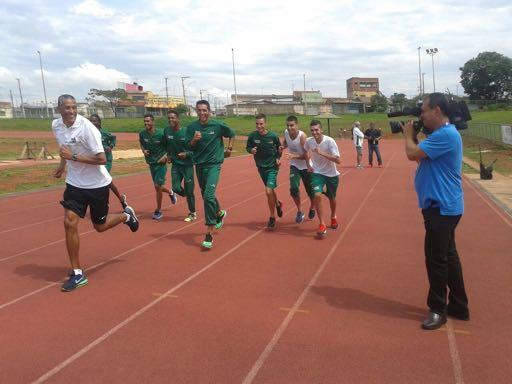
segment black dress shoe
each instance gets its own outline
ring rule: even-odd
[[[434,330],[439,328],[444,324],[445,324],[447,320],[445,315],[441,315],[433,312],[430,312],[426,319],[423,321],[421,327],[426,330]]]

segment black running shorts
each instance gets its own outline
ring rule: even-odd
[[[87,207],[90,206],[90,213],[91,221],[96,224],[105,224],[109,209],[109,197],[110,185],[103,187],[91,189],[84,189],[73,186],[67,183],[63,198],[60,202],[63,207],[72,211],[82,218],[84,218],[86,213]]]

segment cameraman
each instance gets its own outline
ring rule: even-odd
[[[424,247],[429,284],[429,289],[427,303],[431,311],[422,324],[422,329],[431,330],[441,327],[446,321],[446,314],[461,320],[469,320],[468,301],[465,290],[461,265],[455,243],[455,229],[462,215],[464,208],[461,174],[462,162],[462,140],[454,125],[449,122],[450,107],[447,99],[442,93],[433,93],[424,98],[421,110],[421,119],[426,129],[432,132],[425,140],[418,144],[416,133],[411,120],[402,126],[405,137],[405,149],[408,159],[419,162],[415,178],[415,187],[423,216],[426,233]],[[449,290],[447,303],[447,286]]]

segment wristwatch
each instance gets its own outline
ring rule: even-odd
[[[75,152],[72,156],[71,160],[73,161],[77,161],[77,155]]]

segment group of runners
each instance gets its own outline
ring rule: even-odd
[[[194,175],[195,171],[204,205],[206,232],[201,248],[212,249],[214,232],[222,228],[227,214],[226,210],[221,208],[216,192],[224,159],[230,156],[236,133],[222,121],[211,119],[210,105],[205,99],[195,103],[198,119],[185,127],[180,126],[179,112],[171,110],[167,113],[168,125],[164,130],[155,127],[153,114],[144,115],[144,129],[139,134],[139,144],[150,170],[156,197],[156,208],[152,217],[155,221],[164,217],[161,208],[164,193],[168,195],[172,204],[177,204],[177,195],[186,199],[189,211],[184,220],[190,222],[197,220]],[[99,115],[92,115],[89,120],[77,114],[75,99],[70,95],[62,95],[59,99],[60,119],[54,120],[52,127],[60,146],[61,162],[53,175],[60,178],[67,164],[66,189],[61,203],[65,209],[65,225],[67,249],[73,271],[62,287],[62,291],[69,291],[88,283],[80,264],[79,257],[78,220],[84,217],[89,206],[93,227],[100,232],[107,230],[121,223],[127,224],[133,232],[138,230],[139,222],[133,208],[128,205],[126,195],[119,192],[110,175],[112,164],[112,150],[116,143],[116,137],[102,129]],[[319,224],[316,234],[322,237],[327,234],[327,226],[333,229],[338,228],[336,213],[336,193],[339,182],[339,173],[335,167],[340,161],[339,149],[333,139],[323,134],[321,122],[313,119],[310,124],[311,138],[299,129],[298,119],[294,116],[287,117],[283,143],[277,134],[266,128],[266,115],[260,114],[255,117],[255,131],[249,135],[246,145],[247,152],[253,155],[259,173],[265,187],[269,211],[268,230],[276,229],[276,217],[283,217],[283,202],[279,200],[276,193],[278,173],[280,169],[282,156],[285,152],[290,161],[290,193],[297,210],[295,222],[299,224],[305,220],[306,215],[302,207],[300,188],[301,180],[309,199],[309,208],[307,215],[310,220],[318,216]],[[122,205],[123,213],[116,215],[108,215],[110,189]],[[322,194],[328,197],[330,208],[330,219],[326,220],[322,203]],[[167,163],[171,163],[171,188],[166,188]],[[223,141],[228,138],[226,147]]]
[[[170,110],[167,115],[169,126],[163,130],[154,127],[152,114],[144,115],[145,130],[140,132],[139,139],[141,149],[149,166],[156,192],[157,206],[152,218],[158,221],[161,217],[162,192],[169,194],[172,204],[176,204],[176,194],[186,198],[189,212],[185,220],[189,222],[197,219],[194,191],[194,166],[204,203],[205,221],[207,230],[202,248],[213,248],[213,231],[222,228],[227,212],[221,206],[215,194],[224,158],[229,156],[233,148],[235,134],[233,130],[222,122],[210,118],[210,104],[202,99],[196,105],[198,120],[185,127],[181,127],[179,115],[176,110]],[[301,179],[310,201],[308,218],[313,220],[316,214],[319,220],[318,236],[324,236],[327,232],[327,224],[335,230],[338,226],[336,215],[336,192],[339,180],[335,164],[340,162],[339,150],[334,140],[324,135],[320,121],[314,119],[310,125],[312,137],[308,138],[304,132],[299,130],[298,119],[294,116],[289,116],[286,121],[285,137],[282,144],[278,135],[266,128],[266,115],[259,114],[255,116],[255,131],[249,135],[246,145],[247,152],[253,155],[260,176],[265,187],[269,211],[268,229],[273,230],[276,226],[276,217],[283,217],[283,203],[276,197],[277,177],[281,163],[281,157],[285,148],[290,161],[290,194],[297,208],[296,223],[302,223],[305,218],[299,190]],[[324,219],[321,195],[326,194],[330,202],[331,214],[328,224]],[[165,189],[167,167],[167,163],[171,163],[171,188]],[[224,146],[224,137],[229,139],[227,147]]]

